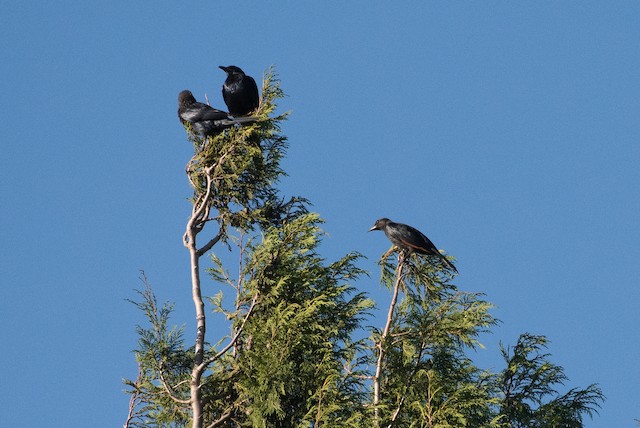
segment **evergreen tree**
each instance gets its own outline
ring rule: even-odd
[[[375,426],[426,427],[492,426],[494,422],[490,410],[490,405],[494,400],[491,396],[490,375],[476,368],[464,354],[467,349],[479,346],[478,336],[496,322],[489,313],[491,305],[478,294],[462,292],[450,283],[451,275],[441,266],[435,267],[413,253],[410,257],[401,252],[396,267],[384,260],[382,278],[384,283],[394,291],[385,329],[381,332],[374,331],[377,358],[374,382]]]
[[[187,176],[194,189],[192,210],[183,239],[191,260],[191,290],[195,311],[196,343],[186,347],[182,328],[169,326],[173,304],[159,305],[145,276],[135,304],[147,317],[147,326],[138,326],[139,343],[135,352],[139,370],[136,380],[126,380],[131,398],[125,427],[354,427],[506,427],[581,426],[583,415],[592,416],[604,396],[595,385],[559,394],[552,388],[566,380],[561,367],[552,365],[540,350],[547,345],[544,336],[523,335],[514,348],[501,349],[508,368],[497,374],[476,368],[467,353],[480,345],[478,337],[497,322],[490,314],[491,305],[481,295],[458,290],[447,267],[413,254],[399,253],[397,261],[381,260],[382,282],[393,294],[386,319],[381,328],[364,328],[372,302],[352,284],[365,274],[357,265],[361,255],[351,252],[331,263],[319,255],[322,220],[308,209],[308,202],[302,197],[281,198],[275,185],[284,173],[279,166],[288,144],[279,127],[286,115],[275,115],[276,102],[283,94],[271,70],[263,78],[262,95],[255,122],[232,128],[202,140],[187,130],[196,152],[187,166]],[[221,288],[217,294],[203,297],[200,260],[208,254],[210,259],[209,276]],[[215,314],[228,320],[229,334],[216,333],[214,343],[207,335],[207,319]],[[239,256],[239,266],[224,264],[221,254],[233,248]],[[197,242],[204,235],[204,244]]]
[[[187,173],[194,190],[192,213],[183,240],[190,253],[192,273],[192,294],[196,311],[196,344],[184,349],[182,329],[169,329],[167,324],[172,306],[159,307],[149,286],[140,292],[141,301],[135,303],[147,316],[150,328],[138,327],[139,345],[136,353],[141,373],[136,381],[127,381],[132,397],[127,426],[228,426],[285,427],[319,425],[334,426],[338,420],[350,425],[353,411],[363,399],[365,376],[359,374],[358,357],[363,342],[351,338],[372,303],[350,285],[363,273],[356,265],[359,255],[352,252],[329,264],[316,253],[322,235],[319,216],[308,212],[306,201],[301,198],[281,199],[274,185],[283,174],[279,164],[288,143],[278,128],[287,115],[273,116],[277,99],[283,96],[277,80],[270,71],[265,77],[256,122],[202,140],[190,133],[196,152],[187,167]],[[207,316],[200,281],[200,259],[220,243],[236,247],[242,259],[238,277],[233,278],[218,256],[212,252],[210,276],[234,293],[232,308],[225,307],[222,292],[209,298],[210,307],[230,320],[231,334],[210,346],[206,339]],[[203,245],[197,244],[197,238],[211,222],[217,225],[217,232]]]
[[[604,397],[600,388],[593,384],[584,389],[573,388],[560,396],[554,387],[564,384],[567,378],[562,367],[552,364],[549,360],[549,355],[540,351],[547,346],[548,342],[544,336],[537,336],[525,333],[520,336],[516,344],[512,349],[501,346],[501,353],[508,367],[499,375],[502,397],[500,404],[500,413],[509,427],[582,427],[583,415],[593,416]]]

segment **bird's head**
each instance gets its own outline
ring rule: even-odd
[[[219,66],[219,68],[226,72],[229,75],[234,75],[232,74],[239,75],[243,75],[245,74],[242,69],[236,66],[230,65],[232,66]]]
[[[178,100],[179,107],[180,106],[188,106],[196,102],[196,101],[191,91],[187,90],[183,90],[183,91],[179,93]]]
[[[387,224],[391,222],[388,218],[381,218],[376,221],[372,228],[369,229],[369,231],[379,230],[383,230],[387,225]]]

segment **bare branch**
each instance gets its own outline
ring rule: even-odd
[[[199,254],[197,248],[196,237],[203,227],[202,219],[208,217],[213,181],[211,174],[213,166],[205,168],[207,179],[206,193],[194,203],[192,214],[187,223],[186,230],[183,240],[185,245],[189,250],[190,256],[192,288],[192,298],[195,306],[197,329],[194,349],[195,353],[195,360],[191,375],[189,404],[191,405],[194,428],[202,427],[203,419],[202,393],[200,387],[202,372],[201,367],[204,356],[204,348],[206,332],[206,321],[205,308],[201,293]]]
[[[180,399],[175,396],[172,389],[168,384],[164,378],[162,371],[163,370],[159,370],[159,375],[161,383],[165,391],[169,397],[170,398],[177,403],[182,404],[188,404],[191,402],[188,400]]]
[[[199,257],[203,255],[213,247],[224,235],[225,231],[223,227],[219,230],[219,231],[217,235],[213,238],[205,245],[197,251],[198,258]]]
[[[181,385],[189,382],[190,381],[186,379],[182,381],[177,383],[174,387],[174,389],[180,386]]]
[[[239,253],[238,257],[239,261],[238,272],[238,278],[237,285],[232,285],[236,290],[236,302],[239,302],[238,296],[242,290],[243,282],[244,260],[246,248],[247,243],[245,241],[244,232],[240,235],[239,246]]]
[[[213,428],[221,426],[221,425],[231,417],[232,413],[232,409],[228,409],[221,417],[207,426],[207,428]]]
[[[393,290],[393,294],[389,309],[385,326],[378,343],[376,345],[378,349],[378,356],[375,374],[373,378],[374,394],[374,412],[375,426],[378,427],[380,422],[379,408],[380,396],[380,380],[385,349],[384,345],[387,337],[388,337],[393,318],[394,311],[397,301],[400,283],[402,278],[402,272],[405,262],[405,256],[404,252],[400,252],[398,259],[398,264],[396,274],[396,279]],[[384,256],[388,256],[387,252]]]
[[[213,186],[213,179],[211,173],[214,167],[213,165],[209,167],[205,168],[205,173],[207,178],[207,182],[205,194],[199,199],[199,203],[194,204],[194,208],[190,219],[189,224],[193,225],[194,222],[199,221],[204,218],[208,217],[208,209],[210,205],[209,203]],[[203,215],[206,211],[207,215]]]
[[[129,404],[129,409],[128,413],[127,418],[122,428],[129,428],[132,420],[136,417],[135,412],[137,405],[139,400],[140,392],[139,386],[141,382],[142,378],[142,368],[140,363],[138,363],[138,375],[136,381],[132,385],[135,390],[131,394],[131,398]]]

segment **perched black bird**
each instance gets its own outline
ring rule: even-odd
[[[232,117],[226,112],[210,107],[210,106],[196,101],[192,93],[188,90],[183,90],[178,97],[178,116],[182,124],[189,123],[195,133],[201,137],[212,136],[233,125],[249,121],[254,121],[255,117],[239,118],[237,119]]]
[[[222,87],[222,95],[231,115],[236,116],[243,116],[248,114],[258,108],[259,102],[259,95],[257,86],[255,81],[252,77],[247,75],[237,66],[218,66],[227,73],[227,77]]]
[[[391,242],[402,250],[406,251],[409,253],[414,251],[421,254],[439,257],[443,262],[447,266],[453,271],[458,272],[454,265],[444,257],[430,240],[422,233],[418,230],[408,225],[393,222],[387,218],[381,218],[375,222],[374,226],[368,231],[378,230],[382,230]]]

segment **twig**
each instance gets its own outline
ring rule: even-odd
[[[410,384],[418,370],[419,365],[424,351],[425,350],[425,346],[424,342],[421,342],[420,350],[416,359],[416,364],[413,369],[411,375],[407,379],[405,384],[404,393],[399,402],[396,409],[393,414],[391,419],[391,423],[389,424],[387,428],[392,428],[393,424],[398,416],[404,403],[406,397],[406,393]]]
[[[190,381],[186,379],[184,380],[179,382],[173,387],[174,389],[180,386],[181,385],[189,382]]]
[[[327,386],[327,383],[331,381],[331,377],[328,377],[325,381],[321,388],[319,392],[318,402],[317,407],[315,424],[312,426],[317,427],[321,426],[320,425],[321,420],[320,419],[322,415],[321,409],[322,409],[323,392]]]
[[[225,347],[214,356],[209,358],[200,365],[201,370],[203,370],[210,364],[214,362],[227,352],[235,343],[242,332],[244,327],[246,323],[253,311],[256,305],[259,294],[257,292],[252,300],[251,304],[247,313],[240,327],[236,332],[234,336],[231,340]]]
[[[163,370],[159,370],[159,375],[161,383],[167,394],[174,402],[181,404],[188,404],[191,402],[188,400],[180,399],[175,396],[173,392],[171,387],[168,384],[164,378],[162,371]]]
[[[245,240],[245,236],[244,231],[240,237],[239,245],[238,264],[238,277],[237,286],[233,286],[237,290],[236,297],[236,301],[239,301],[238,296],[242,290],[243,282],[244,260],[247,242],[246,244]]]

